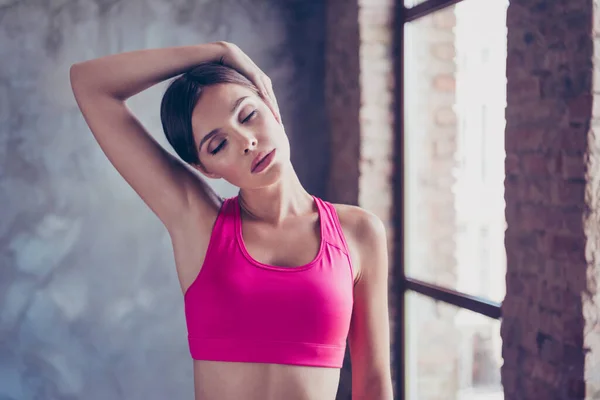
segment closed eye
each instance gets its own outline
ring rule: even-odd
[[[245,123],[255,116],[257,112],[257,110],[253,110],[242,122],[243,123]]]
[[[226,144],[227,140],[223,139],[216,148],[209,152],[213,155],[217,154]],[[245,123],[254,118],[257,113],[257,111],[255,108],[248,116],[242,120],[242,123]]]
[[[214,155],[220,151],[225,145],[227,141],[226,139],[225,139],[220,142],[220,144],[213,150],[209,152]]]

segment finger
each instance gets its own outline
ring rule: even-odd
[[[281,121],[279,113],[277,108],[270,96],[266,95],[267,96],[261,96],[268,107],[277,121],[281,124]]]
[[[264,102],[268,107],[271,111],[275,118],[279,123],[280,121],[281,123],[279,114],[277,108],[272,99],[266,88],[264,89],[260,89],[260,95]]]
[[[267,94],[268,97],[271,104],[272,110],[277,119],[281,124],[281,117],[277,100],[273,90],[272,83],[272,81],[266,75],[263,79],[264,84],[266,88]]]
[[[264,74],[258,74],[253,78],[253,82],[257,88],[261,97],[265,100],[269,102],[270,102],[270,96],[268,87],[264,79],[263,78]]]

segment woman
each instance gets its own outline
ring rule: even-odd
[[[195,398],[205,400],[335,399],[347,337],[352,361],[352,399],[392,400],[387,289],[388,267],[385,230],[379,218],[357,207],[331,204],[309,194],[302,186],[290,162],[290,149],[269,78],[234,44],[221,42],[207,44],[128,52],[79,63],[71,66],[71,84],[78,104],[96,140],[112,164],[165,225],[172,239],[177,271],[184,297],[190,351],[194,361]],[[157,83],[177,76],[164,95],[160,114],[167,139],[184,162],[172,156],[151,137],[126,107],[125,100]],[[238,197],[221,200],[196,172],[211,178],[222,178],[240,188]]]

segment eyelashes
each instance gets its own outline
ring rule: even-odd
[[[216,154],[224,148],[227,143],[227,139],[223,139],[216,148],[211,151],[210,150],[210,154],[214,155]],[[243,124],[249,121],[254,118],[258,111],[259,110],[254,109],[247,117],[242,120],[242,124]]]
[[[210,151],[211,154],[214,155],[218,153],[225,145],[227,141],[228,140],[222,140],[220,143],[214,150]]]
[[[256,109],[252,111],[242,122],[242,123],[246,123],[248,121],[256,115],[257,111]]]

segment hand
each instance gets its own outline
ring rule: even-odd
[[[273,91],[271,79],[236,45],[232,43],[222,41],[218,43],[225,48],[220,60],[221,63],[235,69],[251,81],[258,89],[261,96],[274,115],[278,122],[282,123],[277,101]]]

